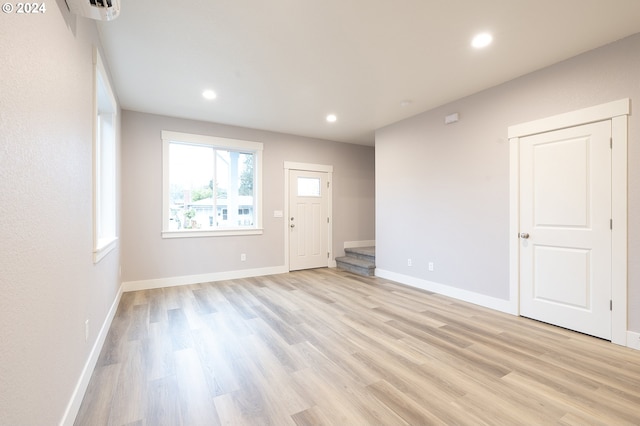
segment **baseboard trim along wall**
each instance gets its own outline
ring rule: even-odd
[[[450,297],[502,312],[514,315],[519,315],[514,309],[513,303],[508,300],[504,300],[437,283],[376,268],[375,275],[378,277],[394,281],[406,285]],[[636,350],[640,350],[640,333],[627,331],[627,340],[625,346]]]
[[[627,331],[627,339],[626,346],[633,349],[640,350],[640,333],[629,331]]]
[[[105,341],[118,308],[123,292],[123,286],[122,283],[101,327],[97,337],[74,390],[72,396],[63,416],[60,426],[72,426],[74,423],[96,365]]]
[[[376,268],[375,273],[376,276],[387,279],[413,287],[450,297],[481,306],[510,314],[515,314],[509,300],[500,299],[461,289],[421,279]]]
[[[235,279],[288,273],[288,269],[283,264],[282,266],[242,270],[193,275],[172,277],[155,279],[135,281],[123,282],[123,288],[124,292],[179,286],[218,281]]]

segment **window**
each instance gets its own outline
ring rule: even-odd
[[[261,143],[215,137],[163,131],[163,238],[234,235],[261,234],[261,185],[262,147]]]
[[[96,47],[94,51],[94,62],[95,66],[94,83],[95,100],[94,113],[94,142],[93,159],[94,185],[93,189],[94,209],[94,262],[98,262],[112,250],[116,247],[117,239],[116,218],[117,214],[117,195],[116,170],[117,166],[116,147],[116,123],[117,106],[113,92],[109,83],[108,77],[99,53]]]

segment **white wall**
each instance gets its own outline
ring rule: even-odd
[[[335,256],[343,255],[344,241],[374,240],[375,236],[374,197],[374,148],[223,125],[128,111],[123,111],[122,124],[123,139],[122,156],[123,201],[122,222],[122,274],[124,283],[140,287],[185,282],[184,277],[243,271],[267,270],[283,266],[285,245],[284,237],[286,218],[274,218],[273,211],[285,211],[284,161],[333,165],[333,251]],[[248,140],[263,143],[263,235],[165,239],[161,239],[162,201],[162,130],[166,130]],[[240,253],[246,253],[246,262],[240,262]]]
[[[501,300],[509,299],[509,149],[507,141],[508,126],[625,98],[631,98],[632,105],[640,101],[640,35],[635,35],[482,92],[378,130],[376,136],[376,207],[377,267],[383,272],[404,277],[408,281],[435,283],[451,290]],[[636,261],[640,254],[640,117],[632,113],[629,122],[629,239],[629,330],[640,331],[640,263]],[[444,126],[444,116],[454,112],[460,113],[460,122]],[[434,272],[428,272],[427,262],[434,262]],[[413,266],[407,267],[407,258],[412,258]]]
[[[53,425],[61,422],[98,334],[118,293],[119,250],[110,253],[101,263],[94,265],[92,255],[92,128],[93,74],[92,51],[97,39],[95,24],[91,21],[68,15],[64,1],[46,2],[46,13],[38,15],[1,14],[0,20],[0,183],[0,340],[0,425]],[[85,319],[89,319],[89,339],[85,343]]]

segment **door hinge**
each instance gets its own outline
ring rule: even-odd
[[[330,186],[330,182],[328,180],[327,182],[327,188],[331,187]]]
[[[610,149],[612,149],[612,145],[613,141],[612,137],[610,137]]]
[[[327,257],[329,260],[330,256],[330,252],[327,252]]]
[[[610,311],[612,311],[612,300],[610,300]]]
[[[612,219],[610,219],[610,230],[612,230]]]
[[[327,217],[327,223],[330,223],[330,219],[331,218]]]

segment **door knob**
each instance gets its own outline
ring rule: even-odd
[[[519,234],[519,237],[523,239],[527,239],[529,238],[529,234],[524,232]]]

